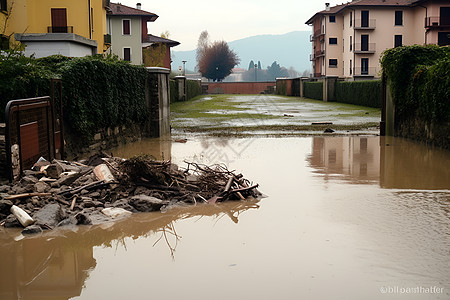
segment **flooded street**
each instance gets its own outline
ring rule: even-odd
[[[260,200],[180,207],[161,213],[141,213],[116,223],[89,227],[79,227],[73,230],[61,229],[35,236],[22,238],[19,231],[0,229],[0,299],[287,299],[450,299],[450,153],[401,139],[372,136],[266,138],[231,138],[197,137],[182,143],[161,139],[146,140],[113,150],[115,156],[127,157],[146,152],[158,158],[170,159],[182,167],[185,160],[207,164],[224,163],[260,185],[260,189],[267,197]]]

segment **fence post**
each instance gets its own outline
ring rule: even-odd
[[[153,137],[161,137],[170,134],[170,91],[169,78],[170,70],[166,68],[154,67],[147,67],[148,76],[147,78],[146,97],[146,101],[150,111],[150,115],[149,122],[146,127],[149,132],[145,133]]]
[[[187,95],[186,86],[186,77],[184,76],[176,76],[175,78],[178,90],[177,101],[185,101],[187,98],[186,93]]]

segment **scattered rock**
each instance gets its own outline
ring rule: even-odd
[[[141,212],[145,212],[158,211],[160,210],[162,206],[167,205],[169,202],[154,197],[141,194],[141,195],[134,196],[129,200],[129,204],[135,208],[137,210]]]
[[[46,183],[42,181],[38,181],[38,182],[34,184],[34,190],[39,193],[44,193],[49,191],[50,190],[50,186]]]
[[[332,133],[336,131],[330,128],[326,128],[324,131],[324,133]]]
[[[75,217],[77,221],[77,225],[92,225],[92,221],[90,217],[86,214],[81,212],[77,214],[76,213]]]
[[[23,227],[18,220],[14,215],[10,214],[11,215],[8,215],[5,221],[4,227],[7,228],[14,228]]]
[[[41,233],[43,232],[42,228],[38,225],[34,224],[36,225],[30,225],[23,229],[21,233],[24,234],[36,234]]]
[[[78,221],[74,216],[70,216],[70,217],[64,219],[59,223],[58,223],[57,227],[68,226],[70,226],[77,225]]]
[[[129,211],[122,208],[115,207],[111,207],[109,208],[105,208],[101,210],[102,213],[109,217],[116,218],[120,217],[124,217],[128,216],[132,214],[133,213]]]
[[[53,227],[57,226],[57,224],[65,218],[65,214],[60,205],[56,203],[51,203],[53,204],[48,204],[46,205],[32,216],[36,220],[36,224],[40,225]]]
[[[0,200],[0,213],[7,215],[10,213],[10,210],[13,204],[12,201],[8,200]]]
[[[46,167],[45,172],[46,173],[48,177],[55,179],[59,179],[60,176],[63,171],[63,169],[60,164],[56,163],[52,164],[51,164]]]

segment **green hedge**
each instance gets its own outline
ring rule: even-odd
[[[50,78],[55,77],[51,70],[40,64],[34,59],[26,57],[19,52],[15,52],[10,50],[0,51],[0,122],[4,122],[5,115],[4,111],[7,103],[11,100],[35,97],[50,95]]]
[[[389,49],[384,51],[381,60],[383,71],[390,83],[393,100],[396,106],[396,116],[403,118],[418,115],[428,121],[445,122],[450,121],[450,115],[449,110],[450,102],[449,97],[450,93],[449,76],[450,48],[433,45],[421,46],[415,45]]]
[[[5,51],[0,54],[0,94],[1,120],[4,121],[4,109],[9,100],[50,95],[50,78],[62,78],[65,128],[75,136],[80,137],[80,141],[87,143],[89,138],[101,129],[135,123],[143,123],[149,113],[145,100],[145,85],[147,73],[144,67],[131,65],[114,57],[104,58],[100,55],[72,59],[58,55],[39,59],[25,57],[21,52]]]
[[[369,81],[338,81],[336,84],[336,102],[346,103],[370,107],[378,108],[382,108],[382,84],[381,80],[373,80]]]
[[[196,80],[186,80],[186,86],[187,92],[186,90],[187,96],[187,100],[189,100],[193,98],[202,94],[202,91],[201,82],[200,82]]]
[[[87,137],[91,137],[102,128],[114,127],[134,123],[143,123],[149,114],[145,99],[145,85],[147,73],[144,67],[131,65],[125,62],[114,59],[105,59],[97,57],[75,58],[65,63],[60,69],[63,86],[63,104],[66,123],[66,128],[77,134]]]
[[[323,100],[323,83],[321,82],[304,82],[304,97],[312,99]]]
[[[170,94],[170,103],[173,103],[178,101],[178,85],[176,81],[171,79],[169,82]]]

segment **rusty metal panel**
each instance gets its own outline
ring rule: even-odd
[[[39,157],[40,152],[39,149],[39,136],[38,123],[39,122],[35,121],[30,123],[20,125],[20,147],[22,162],[22,168],[30,168],[36,161]]]

